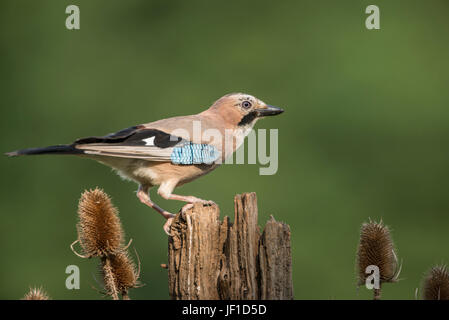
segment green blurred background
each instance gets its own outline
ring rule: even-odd
[[[449,26],[447,1],[195,1],[32,1],[2,0],[0,4],[0,29],[1,151],[71,142],[78,137],[106,134],[133,125],[171,116],[197,113],[226,93],[238,91],[253,94],[268,103],[284,107],[284,115],[258,122],[257,128],[279,128],[279,170],[275,176],[260,176],[258,165],[226,165],[206,176],[179,189],[179,193],[215,200],[220,206],[222,215],[233,215],[233,194],[249,191],[258,192],[260,226],[264,225],[270,214],[290,225],[292,233],[294,291],[296,299],[364,299],[372,296],[365,288],[356,289],[355,256],[360,225],[369,219],[383,219],[392,229],[399,256],[403,261],[402,282],[384,287],[383,296],[387,299],[412,299],[425,271],[434,263],[449,262],[449,164],[448,159],[449,125]],[[42,285],[54,299],[97,299],[101,296],[90,287],[96,285],[97,260],[82,261],[70,251],[69,244],[76,238],[77,202],[82,190],[99,186],[109,193],[119,209],[124,228],[140,255],[144,287],[131,291],[131,297],[137,299],[168,299],[167,272],[159,267],[167,261],[167,238],[162,229],[163,218],[138,202],[135,196],[136,184],[123,181],[108,168],[94,162],[74,157],[27,157],[11,159],[1,156],[0,240],[2,256],[0,266],[0,299],[20,299],[31,285]],[[381,9],[381,30],[371,32],[365,28],[365,6],[375,3]],[[72,32],[65,28],[65,7],[70,4],[80,5],[82,29]],[[81,267],[81,289],[70,291],[65,288],[65,267],[71,263]],[[175,213],[182,203],[162,199],[154,193],[153,200]]]

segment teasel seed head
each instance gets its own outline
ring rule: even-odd
[[[97,188],[93,190],[85,191],[81,196],[78,207],[78,211],[79,221],[77,225],[78,237],[79,242],[84,252],[84,255],[88,257],[108,255],[122,250],[124,235],[117,209],[113,206],[109,197],[103,190]]]
[[[449,300],[449,273],[447,267],[444,265],[437,265],[430,270],[427,274],[424,280],[423,287],[423,300]]]
[[[379,268],[380,284],[388,282],[396,282],[402,267],[399,265],[394,246],[388,227],[384,225],[381,220],[379,223],[371,221],[370,222],[362,224],[360,235],[360,241],[357,254],[358,277],[359,285],[364,284],[367,277],[371,275],[366,273],[366,268],[369,266],[376,266]]]
[[[103,278],[104,286],[106,293],[114,298],[118,293],[122,294],[123,298],[128,298],[128,290],[139,286],[138,280],[139,276],[139,271],[134,263],[131,259],[126,251],[114,255],[110,255],[107,257],[102,259],[101,264],[101,269]]]
[[[39,288],[33,287],[35,288],[30,288],[29,292],[24,296],[22,300],[48,300],[50,299],[46,292],[41,288]]]

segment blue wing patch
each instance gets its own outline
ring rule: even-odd
[[[220,155],[217,149],[213,146],[205,144],[196,144],[189,142],[182,146],[174,147],[170,157],[173,164],[181,164],[185,165],[200,164],[210,164],[219,158]]]

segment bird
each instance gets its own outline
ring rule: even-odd
[[[10,157],[26,155],[73,155],[94,160],[112,168],[124,179],[131,180],[138,184],[137,197],[144,204],[154,209],[166,219],[163,229],[169,236],[172,222],[175,215],[163,209],[151,200],[149,190],[158,185],[157,193],[164,199],[181,201],[187,203],[180,209],[183,213],[197,202],[209,205],[214,203],[194,196],[184,196],[173,193],[175,188],[192,181],[214,170],[219,166],[240,147],[246,137],[259,119],[280,114],[285,111],[281,108],[269,105],[251,95],[243,93],[230,93],[218,99],[208,108],[198,114],[168,118],[134,126],[103,136],[93,136],[77,139],[73,143],[39,148],[29,148],[6,153]]]

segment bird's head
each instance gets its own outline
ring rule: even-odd
[[[258,119],[263,117],[277,115],[283,112],[283,109],[269,105],[251,95],[242,93],[232,93],[219,98],[211,107],[211,109],[219,113],[228,124],[233,127],[239,128],[252,127]]]

